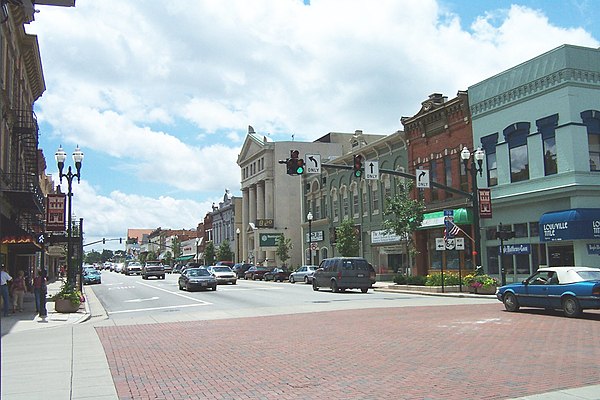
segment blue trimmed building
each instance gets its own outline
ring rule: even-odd
[[[483,176],[478,179],[479,188],[491,188],[493,215],[491,219],[482,219],[482,257],[484,268],[491,274],[499,277],[503,266],[509,282],[519,280],[536,270],[539,265],[576,265],[600,267],[600,49],[563,45],[470,87],[468,91],[475,146],[480,145],[485,151]],[[500,226],[515,233],[515,238],[504,241],[505,246],[501,249],[496,234]]]

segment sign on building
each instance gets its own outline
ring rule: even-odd
[[[491,189],[478,189],[479,212],[480,218],[492,218],[492,210],[491,193]]]
[[[259,236],[260,240],[259,241],[259,246],[262,247],[276,247],[277,245],[277,239],[283,235],[280,233],[261,233]]]
[[[66,194],[47,194],[46,221],[46,231],[65,231],[65,214]]]

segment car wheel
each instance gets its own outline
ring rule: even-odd
[[[570,317],[575,317],[580,315],[582,310],[578,301],[575,297],[569,296],[567,296],[562,302],[562,306],[565,316]]]
[[[308,276],[305,276],[304,279],[304,283],[306,284],[310,283],[309,282]]]
[[[331,284],[331,289],[333,293],[335,293],[339,292],[339,288],[337,283],[336,281],[332,281]]]
[[[319,287],[317,285],[315,280],[313,279],[312,283],[312,287],[314,291],[319,291]]]
[[[369,288],[363,287],[365,288],[361,288],[361,292],[363,293],[367,293]]]
[[[289,282],[293,284],[295,283],[295,280],[293,276],[290,276],[289,278]]]
[[[212,288],[213,291],[216,291],[217,289],[217,285],[214,285]]]
[[[188,284],[185,285],[185,290],[188,291],[190,291],[190,288]]]
[[[516,297],[513,293],[509,292],[504,295],[503,299],[503,303],[505,307],[506,311],[513,312],[515,312],[519,310],[520,306]]]
[[[183,290],[183,288],[180,282],[178,284],[179,290]]]
[[[252,280],[256,280],[256,277],[253,273],[252,278]]]

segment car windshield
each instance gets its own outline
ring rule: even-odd
[[[577,272],[580,277],[584,280],[600,280],[600,270],[596,271],[579,271]]]
[[[188,275],[193,277],[204,276],[208,276],[210,275],[208,271],[204,269],[191,269],[187,271]]]
[[[218,267],[213,267],[212,270],[216,272],[231,272],[231,269],[228,267],[222,267],[216,266]]]
[[[271,270],[267,267],[256,267],[256,270],[259,271],[269,271]]]

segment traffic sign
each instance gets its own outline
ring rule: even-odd
[[[306,172],[310,174],[321,173],[321,156],[318,154],[305,154],[305,164]]]
[[[429,170],[421,169],[417,169],[416,172],[416,188],[430,188],[430,185]]]
[[[444,238],[435,238],[436,248],[437,251],[441,251],[446,250],[446,246]]]
[[[364,163],[365,173],[365,179],[378,180],[379,178],[379,172],[378,161],[367,161]]]
[[[455,241],[455,249],[458,250],[465,250],[465,238],[463,237],[458,237],[454,239]]]

